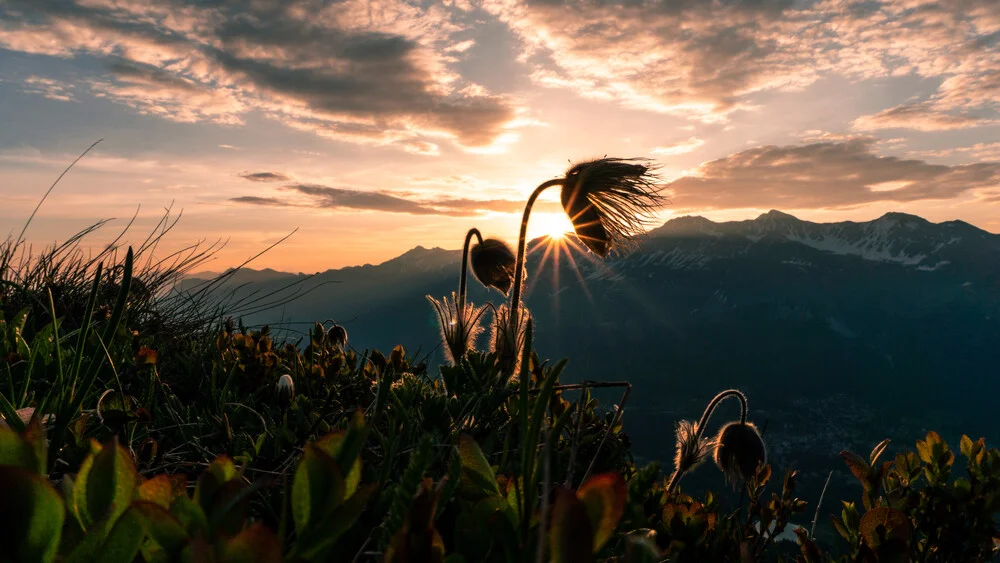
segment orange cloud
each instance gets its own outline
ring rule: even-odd
[[[757,147],[702,164],[694,175],[682,177],[668,185],[671,198],[678,209],[766,208],[787,209],[822,208],[838,208],[874,202],[908,202],[949,199],[969,192],[1000,187],[1000,162],[987,162],[950,166],[875,154],[873,150],[874,141],[868,137],[845,141],[812,143],[802,145]]]

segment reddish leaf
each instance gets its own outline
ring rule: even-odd
[[[555,490],[555,502],[552,510],[549,534],[550,551],[552,563],[584,563],[596,561],[593,553],[594,537],[593,529],[586,507],[571,490],[564,488]]]
[[[599,551],[613,534],[624,511],[627,492],[624,480],[619,473],[605,473],[589,479],[577,492],[577,496],[586,508],[594,533],[593,552]]]

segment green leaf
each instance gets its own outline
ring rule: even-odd
[[[83,527],[87,529],[100,520],[115,521],[125,510],[134,497],[139,478],[129,453],[114,440],[112,443],[89,455],[82,464],[73,488],[73,504]]]
[[[194,502],[200,506],[207,519],[210,533],[218,529],[229,535],[237,534],[243,526],[247,505],[244,499],[240,501],[247,486],[238,469],[230,458],[223,455],[214,460],[199,478],[195,489]]]
[[[558,488],[555,493],[555,502],[552,510],[550,531],[548,535],[552,563],[586,563],[595,561],[593,546],[595,542],[593,528],[585,506],[572,491],[566,488]]]
[[[16,467],[0,466],[0,505],[6,516],[4,524],[0,526],[0,542],[4,555],[15,561],[36,561],[46,563],[54,561],[59,546],[66,509],[58,493],[45,478],[32,470]]]
[[[360,516],[366,503],[377,487],[373,484],[360,487],[357,493],[335,508],[332,513],[317,524],[305,530],[301,530],[290,554],[288,560],[304,559],[310,561],[325,561],[330,559],[328,555],[338,539],[351,528]]]
[[[598,552],[613,534],[624,511],[627,492],[623,477],[618,473],[607,473],[591,477],[579,490],[576,495],[586,508],[593,530],[593,552]]]
[[[960,441],[960,450],[963,455],[967,458],[972,458],[973,442],[967,435],[963,434]]]
[[[345,487],[344,498],[348,498],[354,494],[360,483],[362,466],[358,451],[354,451],[355,446],[359,443],[363,446],[364,440],[357,441],[358,436],[350,436],[351,431],[346,432],[334,432],[326,435],[312,442],[313,446],[321,450],[333,459],[339,468],[350,466],[350,470],[345,477]]]
[[[159,553],[166,555],[167,560],[175,560],[190,538],[179,520],[160,505],[142,500],[133,502],[128,511],[141,521],[145,532],[150,541],[142,549],[144,555]]]
[[[500,492],[493,471],[481,449],[471,436],[462,434],[459,441],[459,450],[462,466],[459,488],[460,492],[470,500],[475,500],[487,496],[499,496]]]
[[[6,466],[17,467],[44,475],[44,467],[39,472],[39,465],[33,445],[21,434],[6,426],[0,426],[0,466]]]
[[[294,475],[292,489],[292,508],[293,520],[298,530],[304,530],[313,522],[318,522],[331,512],[337,505],[343,501],[346,485],[343,475],[333,458],[321,449],[310,444],[307,445]]]
[[[120,516],[111,528],[100,549],[97,553],[101,562],[114,563],[131,563],[135,558],[146,535],[146,530],[141,516],[129,509]]]
[[[849,542],[853,541],[852,540],[852,534],[844,523],[842,519],[835,516],[831,514],[831,520],[833,525],[835,529],[842,538]]]
[[[249,527],[243,530],[237,535],[225,541],[221,546],[219,560],[228,563],[267,563],[281,560],[281,548],[277,537],[268,529],[260,523],[255,523]]]
[[[209,529],[208,520],[204,512],[197,503],[185,495],[178,495],[172,500],[170,511],[180,524],[183,529],[191,536],[198,534],[205,535],[209,534]]]

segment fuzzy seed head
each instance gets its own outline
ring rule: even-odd
[[[711,454],[714,443],[710,438],[698,437],[698,424],[687,420],[682,420],[677,423],[676,430],[676,441],[675,468],[683,473],[691,472],[701,465]]]
[[[483,330],[480,322],[486,310],[485,306],[476,307],[467,301],[463,309],[459,309],[456,293],[452,292],[451,300],[444,296],[440,301],[430,296],[426,296],[436,313],[440,329],[446,362],[454,365],[473,348],[476,340]]]
[[[295,395],[293,378],[288,373],[281,375],[276,386],[277,402],[282,409],[287,409],[290,405]]]
[[[766,447],[760,433],[754,424],[735,421],[727,424],[722,427],[715,442],[714,460],[725,476],[727,481],[734,484],[741,480],[748,480],[753,477],[759,465],[767,462]]]
[[[488,238],[479,243],[474,244],[470,251],[470,261],[473,274],[485,287],[494,287],[506,295],[512,286],[515,272],[516,255],[507,243],[495,238]]]
[[[593,252],[602,258],[607,256],[615,247],[628,244],[633,237],[643,232],[647,222],[653,218],[653,213],[668,201],[660,193],[661,189],[657,184],[658,179],[644,159],[603,158],[574,165],[566,172],[561,192],[561,203],[574,226],[577,237]]]
[[[505,369],[509,369],[512,373],[517,374],[520,368],[521,357],[525,343],[527,323],[530,315],[523,303],[518,309],[518,318],[516,323],[512,323],[509,306],[505,304],[497,307],[493,322],[490,338],[490,351],[496,353],[499,364]]]

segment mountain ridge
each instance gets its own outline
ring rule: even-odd
[[[773,209],[753,219],[726,221],[714,221],[700,215],[687,215],[671,218],[658,227],[652,228],[641,239],[651,239],[686,234],[707,234],[715,236],[736,235],[748,236],[755,243],[754,236],[783,235],[790,240],[821,250],[827,249],[832,252],[850,250],[837,247],[829,242],[831,237],[799,236],[795,235],[828,234],[858,228],[865,234],[884,233],[897,226],[907,230],[932,229],[947,230],[954,233],[1000,241],[1000,234],[995,234],[958,219],[934,223],[917,215],[891,211],[869,221],[843,221],[822,223],[804,220],[787,213]],[[331,274],[335,272],[375,268],[392,264],[404,268],[421,262],[427,267],[439,266],[451,256],[459,254],[459,249],[429,248],[419,244],[399,255],[378,263],[368,263],[328,269],[311,274],[278,271],[270,268],[261,269],[241,268],[242,272],[261,272],[271,276],[279,274],[295,276]],[[918,255],[880,254],[880,247],[875,239],[875,245],[857,246],[853,252],[863,258],[875,260],[899,261],[905,264],[919,266],[926,256],[917,260]],[[208,279],[204,272],[189,274],[188,279]],[[543,241],[546,237],[531,239],[530,245],[534,246]],[[211,277],[220,274],[208,272]]]

